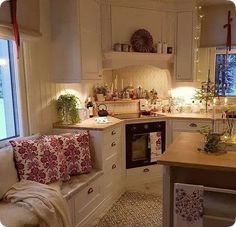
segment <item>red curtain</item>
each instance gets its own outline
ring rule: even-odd
[[[20,37],[18,24],[17,19],[17,0],[10,0],[10,7],[11,13],[11,17],[13,28],[13,32],[15,39],[15,41],[17,49],[17,58],[19,58],[20,42]]]

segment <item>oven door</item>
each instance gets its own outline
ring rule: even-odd
[[[165,150],[165,122],[151,122],[147,123],[127,124],[126,127],[126,169],[131,168],[155,164],[159,155]]]
[[[134,133],[128,134],[126,144],[126,168],[131,168],[148,165],[155,164],[156,164],[156,160],[158,156],[162,151],[162,136],[161,132],[150,132],[146,133]]]

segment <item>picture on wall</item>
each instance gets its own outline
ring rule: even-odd
[[[222,54],[216,54],[215,67],[215,73],[216,91],[216,95],[219,96],[227,96],[231,97],[236,96],[236,53],[232,53],[228,54],[227,58],[227,62],[225,63],[226,55],[221,53]]]

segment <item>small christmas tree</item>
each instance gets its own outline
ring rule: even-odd
[[[201,88],[197,90],[194,98],[199,101],[201,102],[205,102],[205,106],[206,114],[208,111],[208,105],[213,102],[213,99],[215,95],[215,85],[214,83],[210,81],[210,69],[208,72],[208,80],[205,82],[200,83],[202,84]]]

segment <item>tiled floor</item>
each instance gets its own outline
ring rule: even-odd
[[[147,193],[139,192],[125,192],[120,198],[112,207],[99,221],[94,227],[161,227],[162,219],[162,200],[160,196],[156,194]]]

